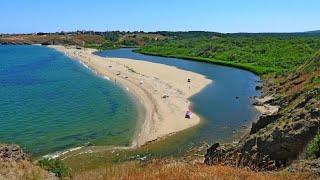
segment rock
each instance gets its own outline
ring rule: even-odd
[[[293,130],[297,130],[303,127],[303,124],[299,122],[297,122],[293,124],[292,127]]]
[[[59,179],[53,173],[49,172],[34,164],[27,158],[27,156],[18,145],[17,145],[0,144],[0,179],[38,179],[55,180]]]
[[[263,103],[259,101],[255,101],[255,103],[254,101],[252,105],[257,106],[263,106],[264,103]]]
[[[24,160],[26,159],[26,155],[18,145],[0,145],[0,159],[8,160],[12,160],[17,161]]]
[[[54,42],[52,41],[47,41],[40,44],[46,46],[50,45],[54,45]]]
[[[312,108],[310,111],[311,117],[314,118],[319,118],[320,116],[320,112],[318,108]]]
[[[210,152],[208,153],[212,152],[215,152],[220,145],[219,143],[216,143],[212,145],[207,151],[207,153]]]
[[[254,134],[255,133],[261,129],[265,127],[269,124],[273,122],[274,122],[282,116],[278,114],[274,114],[276,115],[266,115],[260,116],[257,122],[253,122],[252,125],[250,132],[250,134]]]
[[[281,138],[282,134],[278,127],[276,127],[274,131],[273,130],[272,135],[273,139],[277,139]]]
[[[54,40],[53,43],[53,45],[63,45],[65,43],[58,41]]]
[[[281,107],[287,111],[284,113],[280,111],[272,115],[267,115],[261,116],[257,122],[253,123],[250,133],[244,137],[242,139],[239,143],[226,148],[222,148],[216,144],[209,149],[205,157],[205,163],[210,165],[215,164],[225,164],[237,167],[247,167],[253,170],[257,170],[261,171],[268,170],[276,170],[291,164],[304,150],[309,142],[312,140],[320,127],[320,119],[319,112],[320,102],[315,99],[318,90],[310,90],[312,91],[301,93],[296,93],[290,96],[276,97],[268,103],[279,104],[283,103],[290,104],[294,101],[294,106],[288,108],[284,105]]]
[[[165,99],[170,97],[167,95],[163,95],[162,98]]]
[[[262,90],[262,86],[256,86],[255,89],[258,90]]]
[[[217,157],[219,155],[218,152],[219,151],[218,148],[220,145],[219,143],[217,143],[213,144],[209,149],[208,147],[207,152],[205,156],[205,160],[204,163],[210,165],[211,165],[215,162],[211,161],[215,158],[212,157]]]
[[[316,159],[302,160],[296,161],[291,165],[286,169],[290,172],[309,172],[314,173],[318,175],[320,175],[320,158]]]

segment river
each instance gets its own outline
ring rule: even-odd
[[[193,111],[200,115],[203,121],[193,132],[192,135],[187,137],[189,144],[197,144],[205,141],[209,143],[220,142],[230,142],[238,138],[243,134],[243,133],[258,116],[259,115],[255,108],[252,105],[253,97],[261,95],[261,92],[256,90],[255,87],[259,84],[260,78],[252,72],[236,68],[206,63],[174,58],[145,55],[133,52],[131,48],[123,48],[121,49],[110,50],[97,52],[96,54],[105,57],[111,57],[126,58],[159,63],[172,66],[204,75],[213,81],[213,83],[209,85],[199,93],[191,98],[192,106]]]

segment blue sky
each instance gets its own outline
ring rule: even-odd
[[[210,0],[81,0],[1,0],[0,33],[19,33],[42,32],[49,32],[79,30],[97,30],[101,31],[112,30],[131,30],[156,31],[161,30],[180,31],[199,30],[223,32],[293,32],[315,30],[320,29],[320,0]]]

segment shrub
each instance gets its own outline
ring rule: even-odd
[[[45,158],[47,159],[43,159],[38,162],[40,166],[41,167],[46,170],[55,173],[55,175],[61,178],[62,177],[69,177],[70,175],[69,169],[67,168],[63,162],[59,159],[49,159]]]
[[[310,157],[316,157],[316,158],[320,157],[320,131],[318,131],[317,135],[315,137],[308,146],[307,149],[307,156]]]

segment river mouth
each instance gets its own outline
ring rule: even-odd
[[[18,64],[5,64],[0,72],[1,88],[1,99],[4,100],[0,104],[1,115],[0,120],[5,126],[0,127],[0,141],[6,143],[19,143],[25,151],[36,157],[51,153],[81,146],[93,145],[100,147],[113,146],[130,147],[141,117],[137,103],[138,100],[124,89],[103,78],[62,54],[45,47],[31,46],[1,46],[2,57],[8,56],[9,62]],[[213,80],[213,83],[191,98],[192,108],[196,113],[202,117],[202,122],[197,126],[172,135],[155,143],[151,143],[138,149],[139,152],[144,152],[162,156],[183,154],[187,149],[205,142],[209,144],[216,142],[230,142],[238,138],[258,114],[251,104],[252,96],[258,96],[260,92],[256,91],[255,87],[259,78],[252,73],[239,69],[179,59],[150,56],[133,53],[131,49],[119,49],[109,51],[97,52],[99,56],[122,57],[164,64],[205,75],[209,79]],[[18,54],[9,53],[14,51]]]
[[[261,96],[261,92],[255,89],[258,84],[259,86],[260,78],[256,75],[248,71],[231,67],[224,66],[186,60],[175,58],[171,58],[146,55],[135,53],[132,48],[125,48],[120,49],[101,51],[94,54],[104,57],[108,57],[125,58],[145,61],[173,66],[181,69],[190,71],[204,75],[213,82],[197,94],[191,97],[192,108],[197,114],[201,116],[202,120],[201,124],[194,128],[184,131],[185,133],[183,137],[176,134],[172,136],[170,141],[177,143],[177,141],[181,142],[181,138],[185,139],[186,144],[180,142],[180,149],[198,145],[204,142],[211,144],[215,142],[231,142],[240,138],[249,128],[252,122],[258,118],[259,114],[252,104],[254,96]]]

